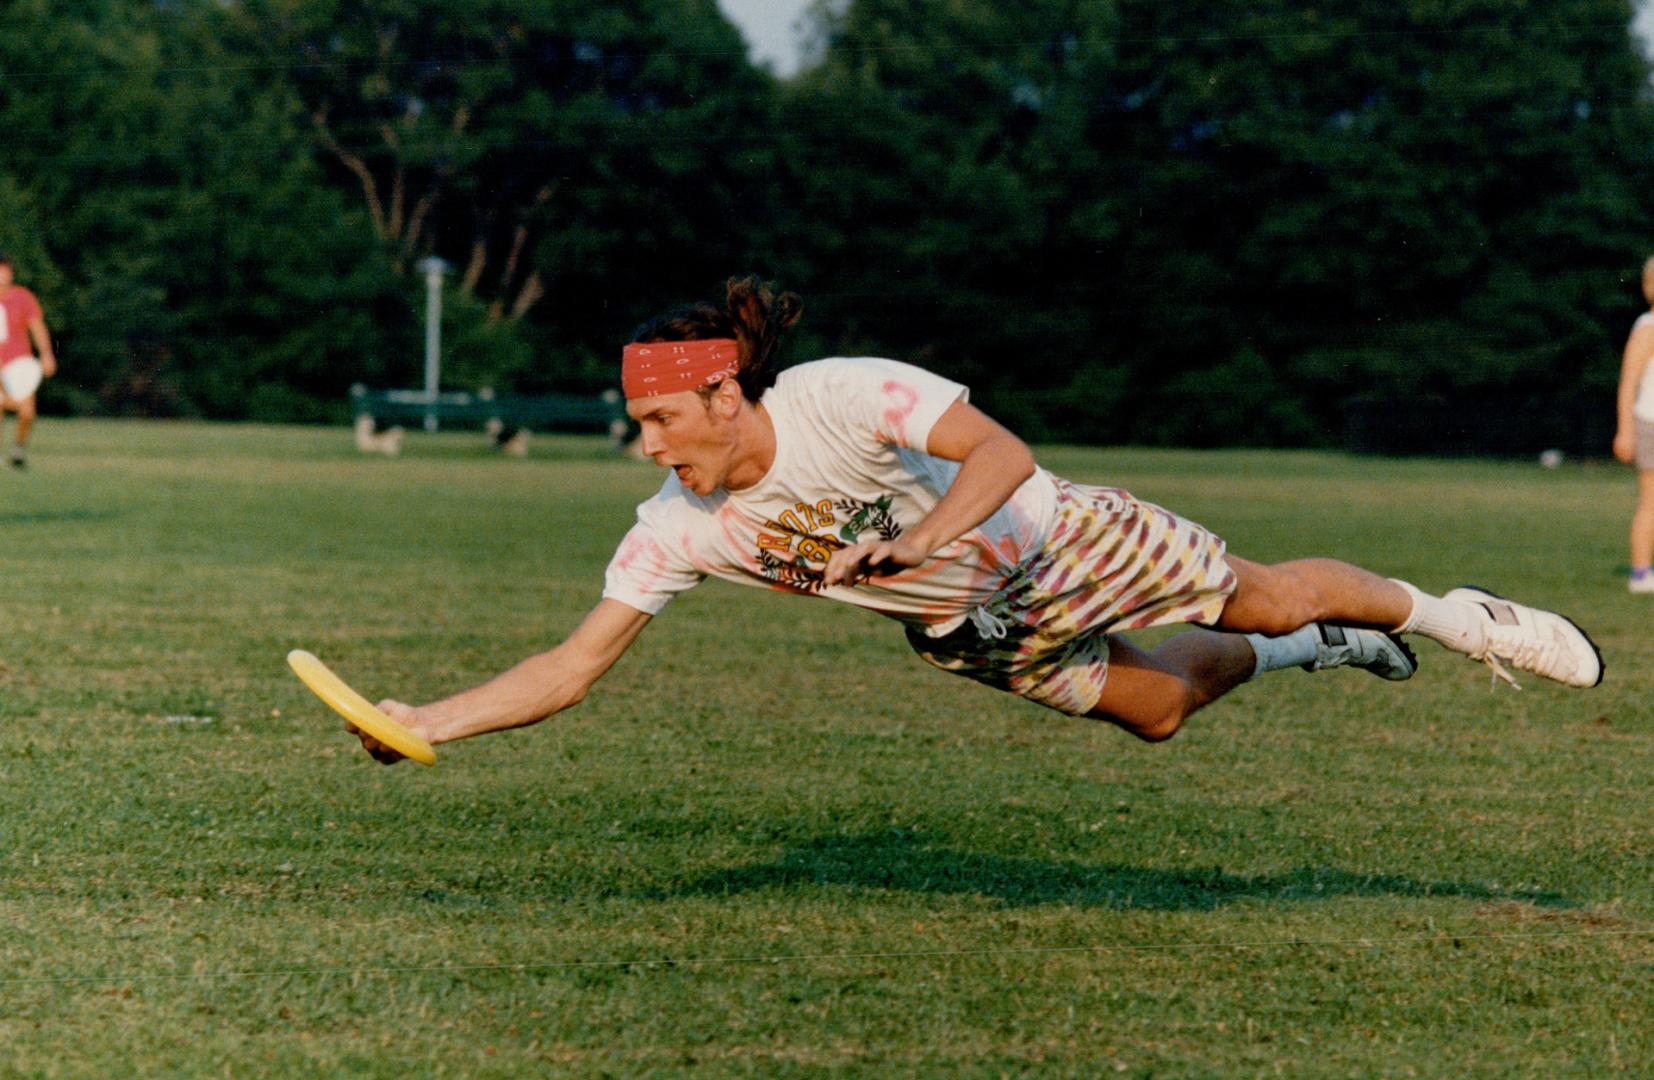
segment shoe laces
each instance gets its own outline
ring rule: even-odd
[[[1496,677],[1519,689],[1519,685],[1501,661],[1520,669],[1552,677],[1563,658],[1561,645],[1554,640],[1537,638],[1535,631],[1515,626],[1487,625],[1483,656],[1473,658],[1485,662]]]
[[[1498,681],[1502,680],[1519,692],[1523,689],[1519,682],[1514,678],[1497,657],[1490,652],[1481,659],[1486,664],[1493,676],[1491,683],[1496,689]]]

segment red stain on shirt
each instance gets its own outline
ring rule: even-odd
[[[882,441],[908,447],[906,426],[919,402],[919,391],[911,385],[894,380],[886,380],[880,390],[891,403],[882,414],[884,429],[878,433]]]
[[[628,533],[615,557],[614,565],[622,571],[634,571],[638,574],[637,583],[645,591],[653,587],[665,576],[667,564],[667,553],[653,539],[633,533]]]

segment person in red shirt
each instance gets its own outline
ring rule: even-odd
[[[4,317],[0,321],[0,370],[21,359],[38,355],[43,377],[49,378],[55,375],[57,367],[53,348],[40,304],[31,290],[15,283],[13,266],[8,256],[0,254],[0,306]],[[3,425],[5,410],[14,411],[18,416],[14,444],[9,456],[10,465],[22,469],[27,465],[27,443],[36,415],[36,403],[34,393],[17,400],[0,389],[0,425]]]

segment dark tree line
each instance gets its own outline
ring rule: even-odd
[[[755,68],[712,0],[15,0],[0,10],[0,243],[46,302],[66,366],[51,398],[73,411],[303,419],[338,415],[349,383],[417,383],[420,289],[412,266],[434,252],[454,266],[447,301],[448,382],[463,387],[598,389],[612,382],[618,345],[632,325],[662,306],[708,293],[730,272],[756,270],[804,293],[808,309],[791,354],[876,353],[914,360],[971,383],[980,401],[1031,438],[1202,444],[1336,444],[1352,415],[1382,424],[1406,402],[1525,416],[1609,407],[1619,340],[1637,307],[1636,272],[1653,243],[1654,105],[1625,0],[1435,0],[1317,4],[1259,0],[855,0],[818,6],[812,65],[786,82]]]

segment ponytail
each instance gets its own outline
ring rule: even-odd
[[[802,316],[802,299],[792,292],[776,293],[772,286],[751,275],[727,280],[724,307],[704,302],[680,308],[647,321],[633,333],[633,343],[642,343],[730,338],[738,343],[740,356],[736,378],[746,399],[755,402],[775,383],[780,338]]]

